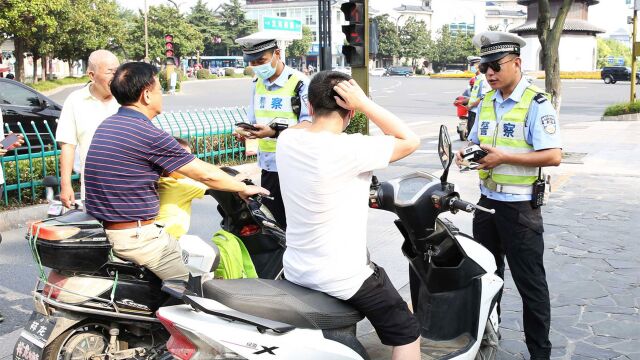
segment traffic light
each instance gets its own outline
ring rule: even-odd
[[[165,56],[168,58],[173,58],[175,54],[174,50],[173,35],[169,34],[164,35],[165,45]]]
[[[351,0],[341,5],[341,10],[344,14],[345,20],[350,24],[342,26],[342,30],[346,37],[347,45],[343,45],[342,50],[343,55],[345,56],[348,64],[352,67],[365,67],[365,12],[364,0]]]

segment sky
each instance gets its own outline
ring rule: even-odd
[[[608,34],[622,27],[626,29],[631,33],[631,28],[626,22],[627,16],[632,15],[632,12],[625,3],[625,0],[600,0],[599,4],[591,6],[589,10],[589,21],[595,25],[605,29]],[[432,8],[434,9],[433,26],[435,28],[451,22],[473,22],[473,18],[476,6],[486,0],[432,0]],[[418,5],[422,2],[418,0],[370,0],[369,5],[382,13],[393,12],[393,8],[400,6],[401,4],[412,5]],[[117,0],[118,3],[125,7],[132,9],[142,8],[145,0]],[[174,0],[178,5],[181,11],[188,11],[198,0]],[[215,8],[227,0],[204,0],[211,8]],[[166,0],[147,0],[148,6],[154,5],[165,4],[172,5]],[[447,11],[450,9],[467,9],[462,12],[454,11]]]

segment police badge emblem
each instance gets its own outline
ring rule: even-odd
[[[556,119],[554,115],[546,115],[541,118],[541,123],[545,132],[549,134],[555,134],[557,126],[556,123]]]

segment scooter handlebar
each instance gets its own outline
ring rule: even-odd
[[[496,214],[494,209],[488,209],[479,205],[474,204],[457,198],[453,198],[450,204],[450,208],[464,211],[470,213],[478,210],[492,214]]]

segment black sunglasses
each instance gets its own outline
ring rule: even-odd
[[[480,64],[478,67],[480,72],[483,74],[487,74],[486,73],[490,67],[494,72],[499,72],[501,69],[501,65],[505,64],[512,61],[516,59],[516,57],[515,57],[511,59],[503,62],[498,62],[498,60],[487,63]]]

